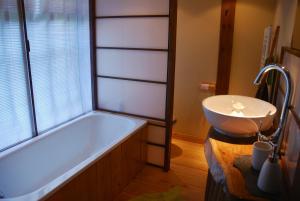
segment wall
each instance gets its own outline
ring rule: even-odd
[[[198,89],[201,81],[216,82],[218,54],[220,23],[221,0],[205,1],[189,0],[191,1],[179,0],[178,5],[177,44],[176,64],[175,87],[174,112],[177,122],[174,127],[174,133],[187,135],[202,139],[205,138],[208,126],[202,112],[202,107],[201,103],[204,98],[213,94],[202,92]],[[258,71],[261,55],[264,28],[273,22],[276,0],[237,0],[235,24],[232,64],[229,94],[239,94],[251,96],[255,95],[255,88],[252,83]]]
[[[292,36],[294,28],[295,19],[297,6],[297,0],[277,0],[275,15],[273,25],[274,23],[274,27],[279,26],[280,26],[280,31],[278,43],[277,50],[278,55],[280,55],[281,47],[284,46],[290,46],[291,44]]]
[[[300,111],[300,91],[295,87],[292,90],[291,104],[293,107],[288,114],[286,125],[284,131],[283,149],[283,153],[285,153],[282,158],[283,172],[285,177],[284,178],[291,195],[291,200],[300,200],[300,194],[299,190],[300,180],[300,125],[299,121]],[[294,51],[288,50],[290,49],[285,49],[283,60],[283,65],[290,71],[292,85],[295,86],[300,82],[300,50]],[[281,83],[281,88],[278,92],[277,106],[281,107],[283,101],[284,95],[283,91],[284,87],[284,83]]]
[[[297,10],[296,13],[295,22],[293,34],[292,45],[293,49],[294,48],[300,49],[300,0],[298,0]]]
[[[177,119],[173,132],[180,134],[184,134],[197,137],[198,138],[203,137],[206,129],[201,129],[205,123],[205,120],[202,111],[202,107],[201,103],[203,99],[212,94],[200,92],[199,85],[201,81],[215,82],[216,78],[219,40],[221,0],[200,1],[198,0],[178,0],[177,39],[177,44],[175,82],[174,115]]]
[[[273,20],[276,1],[274,0],[237,0],[234,33],[232,60],[229,90],[229,94],[235,94],[251,96],[255,96],[256,89],[253,84],[253,81],[260,67],[260,63],[262,46],[264,30],[265,27],[272,24]]]

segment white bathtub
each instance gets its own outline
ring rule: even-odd
[[[39,200],[45,198],[50,193],[59,188],[68,181],[98,160],[108,152],[131,136],[136,130],[144,126],[146,122],[142,120],[133,119],[121,116],[99,112],[93,112],[63,125],[47,133],[41,135],[4,152],[0,153],[0,192],[5,196],[0,201],[26,201]]]

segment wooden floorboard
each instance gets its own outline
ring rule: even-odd
[[[176,186],[180,187],[183,198],[187,201],[200,201],[204,200],[206,181],[208,168],[204,154],[204,149],[203,144],[195,143],[187,141],[177,139],[173,139],[171,149],[171,169],[169,172],[165,172],[158,168],[150,166],[146,166],[130,183],[118,197],[115,201],[126,201],[139,195],[147,193],[163,192],[167,191],[171,188]]]

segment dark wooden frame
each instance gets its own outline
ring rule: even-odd
[[[177,22],[177,11],[178,1],[176,0],[170,0],[169,11],[169,43],[168,50],[169,48],[168,61],[168,66],[167,85],[167,89],[166,110],[166,140],[165,145],[166,143],[165,154],[165,159],[164,170],[167,171],[170,169],[170,165],[171,143],[172,134],[173,118],[173,111],[174,93],[175,71],[176,49],[176,44]]]
[[[22,30],[24,49],[26,54],[25,57],[25,63],[26,68],[25,71],[27,74],[27,87],[29,90],[28,94],[29,98],[30,107],[31,113],[31,117],[33,132],[33,137],[37,136],[38,134],[37,124],[35,106],[34,99],[34,95],[32,81],[32,77],[30,59],[29,53],[30,51],[30,45],[27,32],[26,16],[25,11],[24,0],[17,0],[18,6],[19,8],[20,24],[22,26]]]
[[[98,108],[97,99],[97,80],[96,61],[96,56],[95,58],[96,52],[96,41],[95,18],[94,20],[95,13],[95,9],[96,5],[95,4],[95,0],[89,0],[89,19],[90,25],[89,23],[90,33],[90,50],[91,68],[91,74],[92,96],[92,100],[93,110],[95,110]]]
[[[123,80],[129,81],[142,82],[148,83],[159,84],[167,84],[167,82],[158,81],[152,80],[147,80],[137,79],[122,77],[111,76],[97,75],[97,77],[102,78],[112,79]]]
[[[113,16],[95,16],[95,0],[90,0],[90,20],[91,42],[91,50],[92,72],[93,105],[94,110],[98,110],[113,113],[138,117],[151,120],[155,120],[149,124],[153,126],[162,127],[166,128],[165,139],[165,144],[159,144],[148,142],[147,144],[159,147],[165,149],[164,158],[164,163],[163,167],[153,164],[148,164],[153,166],[160,167],[167,171],[170,169],[170,148],[172,131],[173,117],[173,109],[174,89],[175,67],[176,45],[176,34],[177,12],[177,0],[169,0],[169,15],[135,15]],[[162,84],[166,85],[165,119],[156,118],[140,115],[132,114],[104,109],[99,107],[98,101],[97,90],[97,78],[115,79],[139,82],[144,82],[158,84]],[[168,49],[139,48],[127,47],[105,47],[96,45],[96,19],[119,18],[154,18],[157,17],[169,17],[169,34]],[[151,80],[145,80],[111,76],[101,75],[97,75],[96,53],[97,49],[106,49],[129,50],[154,51],[161,51],[168,52],[167,77],[167,81],[163,82]],[[160,123],[154,122],[159,121]],[[162,123],[165,125],[160,125]]]

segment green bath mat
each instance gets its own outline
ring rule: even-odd
[[[130,201],[184,201],[184,200],[181,195],[179,187],[173,187],[175,188],[171,188],[169,191],[160,193],[152,193],[146,194],[130,199]]]

